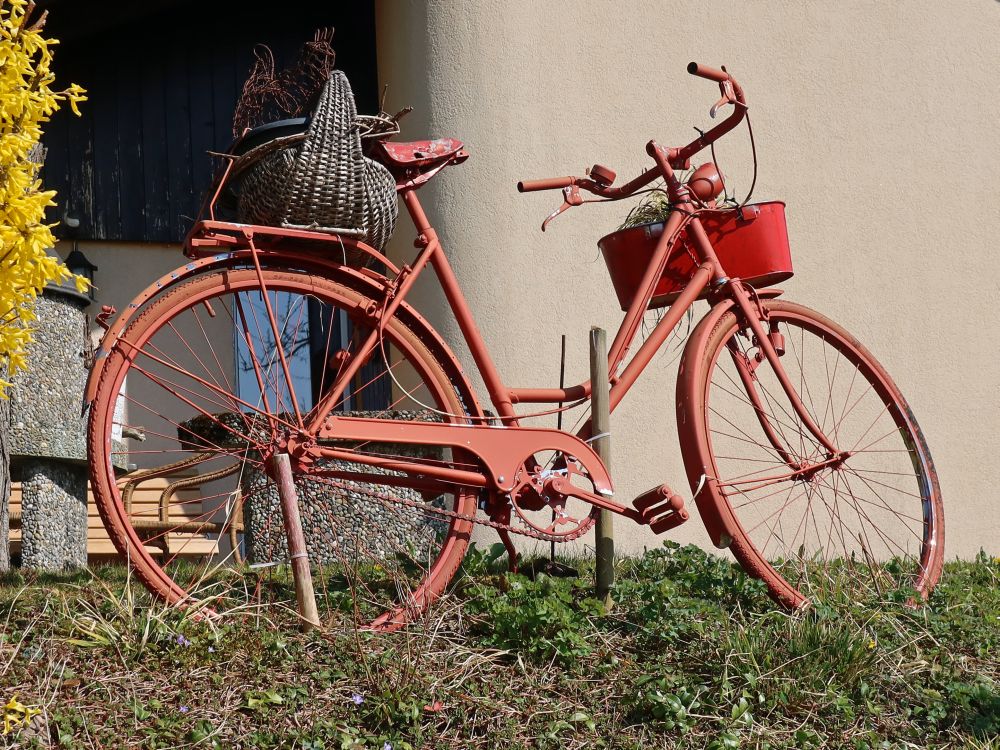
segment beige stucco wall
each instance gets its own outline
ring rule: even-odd
[[[615,331],[621,317],[594,242],[620,222],[625,206],[586,207],[559,218],[543,236],[537,226],[560,201],[556,193],[517,195],[514,184],[522,178],[577,174],[597,160],[628,179],[648,164],[642,146],[651,136],[670,145],[688,141],[718,95],[714,85],[683,72],[688,61],[727,65],[748,92],[760,164],[755,198],[786,199],[796,278],[784,285],[789,295],[841,321],[875,352],[896,379],[922,424],[937,463],[945,500],[948,557],[998,549],[998,496],[993,467],[1000,452],[998,299],[1000,295],[1000,147],[997,142],[1000,4],[994,0],[876,2],[669,2],[380,0],[377,13],[379,78],[390,85],[387,108],[411,104],[417,109],[405,122],[404,137],[453,136],[464,140],[473,157],[440,177],[421,193],[507,382],[517,385],[555,385],[558,374],[559,335],[569,334],[569,383],[587,377],[586,331],[594,323]],[[658,362],[613,416],[615,475],[623,499],[666,480],[687,494],[674,427],[672,352]],[[752,178],[745,130],[720,143],[719,160],[742,196]],[[428,314],[469,362],[436,294],[426,285],[418,296]],[[681,541],[708,542],[696,518],[671,535]],[[619,547],[657,543],[620,522]],[[403,219],[393,252],[410,254],[408,225]]]
[[[178,245],[150,243],[100,242],[79,242],[79,248],[92,263],[98,267],[94,279],[94,290],[95,304],[88,310],[93,318],[103,305],[112,305],[121,311],[138,294],[156,279],[181,265],[185,260]],[[55,250],[64,258],[72,248],[72,242],[60,242]]]

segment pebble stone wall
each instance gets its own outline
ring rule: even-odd
[[[90,301],[77,295],[47,288],[36,301],[35,338],[28,352],[28,370],[17,375],[11,390],[10,450],[13,473],[22,478],[22,567],[56,569],[87,565],[87,480],[85,439],[85,420],[80,413],[86,377],[85,349],[88,341],[85,310]]]
[[[373,498],[370,493],[391,491],[393,495],[416,502],[443,505],[445,498],[422,498],[418,491],[356,482],[339,482],[350,489],[335,487],[320,479],[296,479],[296,487],[303,529],[310,560],[315,563],[333,563],[363,558],[386,558],[402,550],[418,556],[443,535],[448,525],[447,520],[430,517],[419,511],[392,502],[384,503]],[[244,481],[244,542],[247,558],[252,563],[285,562],[289,558],[277,487],[261,472],[252,472]],[[365,452],[435,458],[425,446],[385,445],[368,445]],[[333,460],[319,463],[324,468],[352,471],[363,471],[388,475],[394,472],[347,462]],[[384,419],[437,421],[433,413],[417,411],[396,411]],[[355,416],[373,416],[373,413],[351,412]]]
[[[28,351],[28,370],[18,373],[11,390],[11,454],[15,456],[34,456],[86,461],[85,422],[81,409],[87,372],[84,357],[86,316],[83,310],[84,302],[76,297],[47,289],[36,301],[36,316],[34,340]]]
[[[343,481],[348,489],[335,488],[320,480],[296,479],[296,489],[303,529],[310,561],[314,563],[333,563],[362,558],[383,559],[402,551],[418,556],[447,530],[447,520],[431,518],[416,510],[392,503],[382,503],[372,497],[371,492],[390,492],[387,486]],[[289,559],[277,488],[263,474],[256,472],[243,487],[249,499],[244,508],[246,554],[251,563],[284,562]],[[328,461],[320,463],[324,468],[385,474],[390,472],[346,462]],[[426,502],[417,491],[404,488],[391,489],[395,496],[421,503]],[[441,508],[444,498],[429,501]],[[394,455],[402,455],[401,446],[395,446]]]
[[[87,473],[85,468],[46,460],[29,460],[23,468],[22,493],[24,511],[22,515],[22,567],[40,569],[57,569],[87,566]]]

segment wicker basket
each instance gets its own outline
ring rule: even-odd
[[[334,70],[327,81],[304,136],[282,138],[255,148],[246,155],[240,180],[237,217],[240,222],[314,230],[356,236],[380,251],[391,237],[398,213],[395,179],[385,167],[363,155],[354,98],[348,80],[342,71]]]

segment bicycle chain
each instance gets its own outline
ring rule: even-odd
[[[465,514],[395,496],[391,496],[386,492],[370,491],[365,493],[388,505],[401,505],[434,515],[457,519],[545,541],[553,541],[566,542],[575,540],[590,530],[596,521],[594,510],[575,531],[560,535],[552,535],[521,527],[521,528],[477,516]],[[348,492],[357,493],[357,488],[332,480],[327,480],[330,485]]]

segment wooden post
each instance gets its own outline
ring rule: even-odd
[[[611,448],[610,429],[608,361],[607,354],[607,335],[605,330],[598,327],[592,327],[590,331],[590,371],[592,387],[591,426],[592,446],[610,471]],[[597,520],[595,543],[596,565],[596,594],[608,610],[613,604],[611,593],[614,582],[614,539],[613,516],[610,511],[602,510]]]
[[[273,455],[272,464],[279,494],[282,514],[286,531],[290,558],[299,613],[301,618],[301,632],[308,632],[320,625],[306,546],[300,518],[297,496],[292,475],[289,456],[282,453]]]
[[[565,372],[566,350],[566,335],[562,333],[561,340],[561,350],[560,365],[559,388],[562,389],[565,387]],[[565,402],[560,401],[558,405],[560,411],[557,412],[557,429],[561,431],[563,428],[563,413],[562,409]],[[550,543],[550,565],[555,566],[555,557],[556,541],[553,539]],[[553,520],[555,517],[555,512],[553,509]]]

